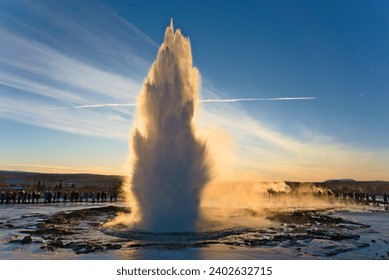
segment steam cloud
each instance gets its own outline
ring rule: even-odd
[[[217,230],[229,227],[256,227],[267,226],[272,223],[268,218],[269,212],[301,208],[334,207],[339,205],[331,199],[319,198],[315,196],[316,188],[310,185],[293,191],[285,182],[260,182],[249,174],[243,177],[237,170],[231,170],[225,163],[235,159],[227,157],[233,152],[220,144],[226,142],[222,133],[217,139],[209,138],[207,144],[199,138],[193,121],[197,103],[260,101],[311,100],[315,97],[244,98],[234,99],[198,99],[199,85],[199,71],[192,66],[192,54],[189,40],[183,37],[179,29],[175,31],[172,23],[165,31],[165,39],[160,48],[156,60],[153,64],[145,81],[137,103],[137,116],[131,137],[131,160],[130,175],[123,187],[131,210],[130,216],[124,214],[117,217],[114,221],[107,223],[107,226],[120,224],[129,225],[131,229],[156,232],[186,232],[200,230]],[[211,170],[209,158],[212,157],[212,182],[210,176]],[[111,106],[120,106],[120,104],[105,104]],[[212,146],[208,151],[207,145]],[[88,105],[92,107],[101,105]]]
[[[165,39],[159,50],[157,58],[150,70],[138,99],[138,116],[133,130],[131,142],[132,154],[129,190],[133,219],[135,227],[142,230],[161,232],[190,231],[195,230],[198,217],[201,192],[210,177],[209,172],[210,168],[207,159],[206,144],[196,137],[193,121],[199,88],[199,71],[192,66],[192,59],[190,43],[188,39],[183,37],[179,29],[175,31],[172,23],[165,31]]]

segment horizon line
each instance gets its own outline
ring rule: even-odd
[[[115,176],[124,177],[128,176],[124,174],[123,175],[119,174],[108,174],[88,172],[71,172],[67,173],[63,172],[51,173],[53,172],[32,171],[14,170],[10,170],[0,169],[0,172],[6,172],[25,173],[29,173],[47,175],[87,175],[108,176]],[[361,180],[357,179],[344,178],[332,179],[334,178],[330,179],[312,181],[282,180],[271,180],[273,181],[268,180],[260,181],[263,182],[280,182],[278,181],[287,182],[295,182],[304,183],[308,182],[317,183],[322,183],[330,181],[341,181],[362,182],[382,182],[389,183],[389,180],[381,179],[368,179],[370,180],[365,179]]]

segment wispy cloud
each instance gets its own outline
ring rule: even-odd
[[[146,49],[156,50],[155,43],[149,37],[134,26],[100,5],[83,5],[85,9],[95,9],[94,13],[86,13],[83,18],[59,7],[49,7],[43,2],[31,2],[20,0],[15,2],[15,9],[19,9],[19,13],[5,14],[6,8],[0,10],[0,16],[4,16],[7,20],[0,28],[0,118],[73,133],[122,139],[126,139],[134,112],[122,106],[113,105],[135,103],[137,95],[141,88],[142,71],[146,71],[150,64],[145,57],[138,55]],[[55,112],[54,108],[75,107],[83,108],[103,108],[98,112],[84,110]],[[24,21],[23,12],[35,19],[33,23]],[[85,106],[85,104],[108,104],[104,106]],[[136,47],[130,42],[135,42],[142,47]],[[43,28],[38,24],[42,22],[46,23]],[[115,24],[115,31],[110,30]],[[55,34],[60,30],[62,35]]]
[[[8,56],[6,52],[0,58],[3,66],[0,70],[0,97],[2,101],[0,105],[0,117],[50,128],[69,132],[108,137],[126,137],[126,133],[117,127],[127,128],[127,124],[123,123],[109,125],[104,116],[127,116],[126,122],[130,122],[133,112],[118,108],[98,114],[96,112],[88,111],[53,113],[52,108],[69,106],[69,104],[83,104],[96,101],[116,100],[114,101],[135,100],[141,84],[130,79],[78,62],[44,46],[16,36],[1,30],[0,35],[7,39],[4,44],[8,45],[8,53],[15,49],[18,51]],[[112,128],[108,131],[102,127],[105,122]],[[32,55],[23,58],[23,55],[18,56],[18,52]],[[96,119],[101,120],[96,123]]]
[[[127,98],[132,95],[134,97],[140,89],[141,84],[130,77],[126,77],[111,73],[75,60],[41,44],[18,36],[0,29],[0,35],[4,40],[5,44],[1,49],[3,53],[0,57],[0,62],[9,67],[17,70],[27,72],[26,74],[35,75],[34,79],[49,83],[58,82],[57,87],[65,88],[70,85],[74,88],[88,91],[98,95],[119,99]],[[19,78],[25,80],[25,76],[20,75]]]
[[[29,39],[37,39],[49,47],[57,50],[65,55],[94,66],[102,67],[111,71],[129,73],[137,75],[139,70],[148,71],[151,57],[157,49],[158,44],[138,28],[110,10],[98,1],[83,2],[70,0],[55,3],[41,0],[32,1],[24,0],[15,0],[10,4],[0,3],[0,16],[4,18],[4,27]],[[7,12],[10,6],[12,12]],[[132,67],[126,67],[126,63]]]
[[[80,13],[86,17],[64,15],[61,8],[46,7],[43,2],[19,1],[16,6],[39,22],[40,26],[24,21],[24,17],[9,16],[0,29],[0,118],[81,135],[126,140],[134,117],[137,96],[142,86],[142,80],[157,50],[153,40],[133,25],[104,7],[92,5],[94,18],[90,18],[89,13]],[[355,146],[337,141],[333,135],[321,135],[308,129],[288,132],[281,127],[275,129],[270,120],[255,118],[239,106],[241,102],[289,101],[292,107],[298,101],[313,101],[316,97],[225,98],[225,94],[209,87],[209,82],[202,87],[203,98],[197,115],[199,127],[213,149],[220,151],[220,162],[230,165],[232,170],[240,169],[253,171],[257,176],[267,179],[312,180],[327,179],[331,177],[352,177],[358,179],[388,179],[389,151]],[[42,164],[31,163],[29,168],[40,167],[50,168]],[[62,165],[58,169],[71,170],[70,166]],[[219,135],[224,135],[226,139],[219,140]],[[0,163],[0,168],[5,168],[5,163]]]
[[[118,112],[111,110],[100,111],[88,110],[80,110],[76,113],[68,112],[60,112],[48,109],[53,107],[53,102],[32,99],[28,100],[21,98],[12,98],[5,96],[4,92],[0,89],[0,102],[6,109],[0,110],[0,118],[7,119],[21,123],[25,123],[76,134],[126,140],[127,139],[131,124],[131,116],[122,117]]]
[[[238,178],[242,178],[243,174],[252,174],[249,179],[278,180],[302,180],[319,181],[331,178],[342,178],[346,177],[364,180],[373,180],[379,178],[387,178],[385,171],[389,165],[389,150],[376,150],[364,147],[359,147],[337,141],[335,137],[320,134],[311,130],[307,133],[307,129],[296,131],[292,135],[273,128],[270,124],[270,120],[263,120],[255,119],[233,103],[222,103],[216,106],[202,107],[198,115],[198,120],[203,135],[210,142],[210,146],[215,151],[214,156],[219,165],[226,170],[222,175],[227,176],[235,173]],[[205,95],[215,95],[206,88],[204,90]],[[227,141],[230,145],[224,145]]]
[[[98,104],[82,105],[70,106],[66,107],[62,107],[54,108],[54,110],[69,109],[74,109],[91,108],[96,108],[115,107],[136,107],[137,105],[137,103],[120,103],[116,104],[110,103],[106,103],[108,104]]]

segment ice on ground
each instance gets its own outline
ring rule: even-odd
[[[389,212],[373,207],[354,207],[347,210],[297,210],[268,212],[265,217],[268,222],[259,227],[230,227],[224,228],[219,225],[207,231],[166,233],[160,233],[129,231],[123,228],[109,228],[102,226],[120,211],[127,211],[120,203],[79,204],[70,202],[69,204],[37,205],[0,205],[0,259],[389,259]],[[248,211],[240,211],[238,215],[232,215],[230,219],[255,219],[255,213]]]

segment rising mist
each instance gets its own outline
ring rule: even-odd
[[[285,182],[265,183],[250,175],[241,173],[228,167],[236,158],[229,145],[224,145],[229,133],[207,133],[208,143],[200,138],[194,120],[198,101],[200,77],[198,71],[192,64],[192,57],[189,39],[183,37],[179,29],[175,31],[172,24],[166,28],[164,41],[159,50],[157,57],[150,70],[138,99],[137,114],[130,140],[130,174],[123,188],[131,211],[131,215],[121,215],[107,225],[124,224],[132,230],[159,232],[182,232],[218,229],[227,227],[246,226],[250,227],[267,226],[270,222],[268,218],[272,211],[285,211],[293,209],[331,208],[340,206],[335,200],[315,196],[315,186],[302,187],[293,192]],[[276,193],[283,195],[270,195]]]

